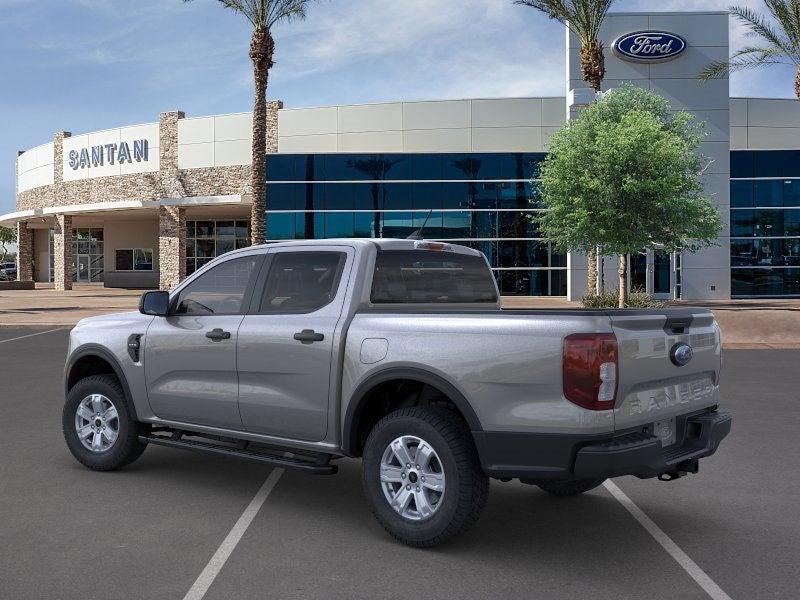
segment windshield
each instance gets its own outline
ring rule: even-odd
[[[391,303],[497,303],[497,293],[492,274],[484,257],[449,252],[422,250],[388,250],[378,252],[372,286],[371,301],[376,304]]]

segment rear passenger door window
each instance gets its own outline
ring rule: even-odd
[[[259,314],[295,314],[315,312],[332,302],[336,295],[347,254],[340,252],[279,252],[274,255],[264,286],[258,310]]]

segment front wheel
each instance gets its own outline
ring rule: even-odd
[[[466,531],[477,521],[488,499],[489,479],[483,472],[468,427],[448,410],[416,407],[398,410],[384,417],[372,430],[366,442],[363,460],[363,486],[365,494],[378,521],[397,540],[414,547],[432,547]]]
[[[116,378],[110,375],[96,375],[82,379],[69,391],[65,404],[62,417],[63,432],[68,448],[76,459],[89,469],[105,471],[117,469],[134,461],[142,454],[146,447],[146,443],[140,442],[139,437],[146,427],[132,419],[123,390]]]

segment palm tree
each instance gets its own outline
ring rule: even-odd
[[[747,36],[758,39],[761,45],[749,45],[735,52],[728,61],[717,61],[712,63],[698,75],[701,80],[723,77],[733,71],[775,64],[790,64],[796,68],[795,89],[796,96],[800,100],[800,0],[764,0],[771,20],[750,8],[734,6],[730,8],[730,13],[743,23],[748,30]]]
[[[532,7],[544,13],[550,18],[562,22],[581,41],[580,62],[582,78],[595,92],[600,92],[605,73],[605,66],[603,45],[599,38],[599,31],[608,12],[615,0],[513,0],[515,4]],[[591,249],[588,255],[588,294],[594,296],[597,288],[598,264],[596,249]]]
[[[266,96],[269,72],[273,65],[275,46],[272,30],[273,26],[281,22],[305,18],[307,5],[314,0],[217,0],[226,8],[234,10],[245,17],[253,27],[249,55],[253,63],[255,94],[253,115],[252,166],[251,178],[253,201],[251,209],[251,244],[261,244],[265,242],[266,196],[266,132],[267,128],[266,109]]]

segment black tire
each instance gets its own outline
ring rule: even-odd
[[[139,458],[148,445],[139,441],[139,435],[146,432],[148,427],[133,420],[122,387],[114,375],[93,375],[80,380],[70,391],[67,396],[62,416],[62,427],[65,440],[72,455],[82,464],[91,470],[106,471],[113,470],[126,466]],[[118,435],[113,444],[106,451],[96,452],[84,447],[79,438],[75,426],[76,412],[81,401],[92,394],[102,394],[112,402],[117,410],[118,420]]]
[[[386,416],[374,426],[367,439],[363,459],[363,484],[364,492],[375,516],[385,530],[397,540],[412,547],[433,547],[467,531],[478,519],[487,502],[489,489],[489,479],[482,471],[476,448],[466,423],[448,410],[416,407],[398,410]],[[402,516],[391,507],[384,494],[380,480],[380,467],[383,453],[393,440],[403,435],[413,435],[425,440],[438,454],[445,477],[445,490],[434,513],[425,520],[415,521]]]
[[[565,497],[577,495],[591,490],[601,485],[606,479],[576,479],[574,480],[537,480],[535,483],[540,489],[552,495],[559,497]]]

